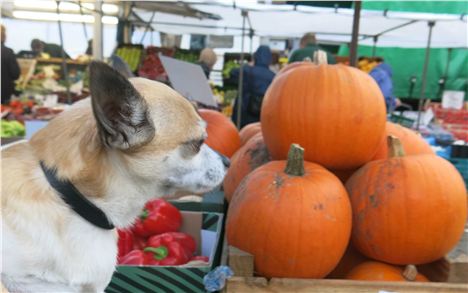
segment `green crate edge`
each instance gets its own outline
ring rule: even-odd
[[[227,209],[227,205],[225,200],[223,191],[213,191],[203,196],[203,202],[188,202],[168,201],[175,206],[180,210],[184,211],[205,212],[216,213],[220,213],[225,214]]]
[[[202,229],[216,231],[217,236],[216,238],[214,258],[211,266],[203,267],[141,267],[119,266],[116,269],[110,283],[104,291],[109,293],[140,292],[207,292],[204,288],[203,279],[206,274],[219,265],[221,248],[223,244],[223,232],[224,216],[222,213],[202,212],[203,216]],[[217,217],[217,222],[213,225],[213,218]]]

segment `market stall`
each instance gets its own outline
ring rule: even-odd
[[[62,111],[90,94],[89,70],[90,59],[41,58],[19,59],[22,73],[18,85],[23,94],[2,108],[2,137],[29,137],[61,113],[77,124],[51,134],[40,137],[35,144],[68,142],[67,149],[56,153],[52,144],[46,155],[39,149],[40,165],[49,183],[63,181],[83,198],[93,207],[105,218],[106,231],[96,230],[96,239],[103,235],[118,232],[116,269],[110,272],[106,292],[369,292],[468,292],[468,192],[468,107],[466,89],[451,80],[465,70],[467,17],[458,7],[452,11],[394,11],[364,2],[362,8],[323,7],[223,1],[192,1],[172,3],[150,1],[121,4],[118,43],[111,54],[122,61],[128,71],[114,71],[104,64],[96,65],[104,76],[102,88],[96,82],[93,93],[100,95],[82,116],[79,110]],[[271,72],[267,90],[260,100],[259,121],[240,127],[240,110],[235,122],[230,118],[234,99],[242,100],[245,67],[254,60],[254,38],[259,45],[272,39],[295,40],[312,29],[320,41],[343,45],[340,54],[355,56],[338,58],[339,65],[329,65],[326,52],[319,50],[306,61],[287,64],[288,49],[271,51],[276,76],[267,63],[264,70]],[[412,82],[411,95],[419,100],[417,111],[387,110],[383,92],[369,73],[377,64],[375,57],[388,50],[403,68],[410,61],[399,55],[408,48],[418,48],[418,80]],[[210,84],[215,99],[211,95],[208,80],[198,64],[201,46],[181,49],[182,34],[233,37],[219,41],[233,44],[230,49],[217,49],[218,56],[223,56],[223,87]],[[431,101],[433,88],[432,52],[452,50],[445,63],[437,63],[447,80],[439,95],[440,101]],[[159,45],[142,45],[149,31],[157,31],[171,36]],[[102,54],[102,23],[95,25],[94,60]],[[104,207],[124,213],[125,221],[112,223],[106,215]],[[167,84],[173,89],[149,82],[135,86],[126,77],[137,76]],[[126,196],[147,196],[157,190],[157,198],[144,203],[138,198],[128,202]],[[209,102],[203,106],[191,93],[197,88]],[[144,31],[139,44],[131,43],[134,28]],[[353,64],[364,51],[367,63]],[[10,183],[6,192],[11,200],[15,185]],[[92,223],[86,216],[70,213],[69,218],[78,217]],[[206,123],[192,123],[198,114]],[[53,170],[43,164],[50,161],[57,165]],[[68,219],[59,224],[59,231],[68,225]],[[238,79],[233,82],[231,76],[237,68]],[[8,161],[14,161],[14,145]],[[25,192],[26,182],[16,192]],[[184,129],[173,129],[181,121]],[[120,203],[108,205],[119,196]],[[163,104],[166,93],[171,103]]]

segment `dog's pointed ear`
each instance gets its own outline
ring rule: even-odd
[[[139,146],[151,141],[155,134],[155,129],[152,121],[149,115],[148,107],[145,101],[129,81],[128,79],[106,64],[102,62],[93,61],[90,65],[90,88],[93,112],[96,119],[100,137],[102,142],[105,146],[124,150]]]

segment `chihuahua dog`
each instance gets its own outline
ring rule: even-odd
[[[230,162],[206,145],[206,125],[190,102],[173,90],[161,83],[140,78],[127,79],[109,66],[100,62],[92,62],[90,66],[90,86],[91,98],[79,102],[55,118],[28,141],[13,145],[2,150],[2,283],[11,292],[102,292],[110,281],[116,264],[117,246],[117,234],[114,228],[126,228],[132,224],[147,201],[153,198],[182,191],[194,193],[204,193],[220,185]]]

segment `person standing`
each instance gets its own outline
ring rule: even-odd
[[[32,51],[36,53],[39,57],[43,52],[47,54],[51,57],[58,58],[62,58],[62,47],[59,45],[50,43],[46,43],[38,39],[33,39],[31,42],[31,47]],[[64,51],[65,58],[69,59],[71,57]]]
[[[316,37],[314,33],[307,33],[300,39],[300,48],[294,51],[291,55],[289,59],[288,63],[298,62],[302,61],[307,58],[313,59],[314,53],[319,50],[325,51],[327,54],[327,58],[328,64],[336,64],[336,60],[333,55],[317,45]]]
[[[1,104],[8,104],[15,89],[15,81],[19,78],[20,74],[20,68],[13,50],[5,46],[6,36],[6,32],[5,28],[2,24],[0,27],[1,33]]]
[[[200,53],[198,63],[202,68],[203,71],[208,79],[211,71],[217,60],[217,57],[213,49],[209,48],[204,48]]]
[[[248,65],[244,65],[243,70],[243,85],[241,111],[241,128],[248,124],[260,121],[260,113],[263,97],[267,89],[271,83],[275,75],[274,72],[269,69],[269,67],[272,62],[272,54],[269,46],[261,45],[254,54],[254,62],[253,66]],[[238,84],[240,69],[236,68],[231,71],[231,78],[233,83]],[[235,124],[237,124],[238,107],[238,98],[237,98],[234,105],[232,119]]]
[[[387,113],[391,113],[397,105],[397,101],[393,94],[393,82],[392,77],[393,73],[392,68],[388,64],[384,62],[384,59],[380,57],[377,57],[372,60],[378,64],[373,67],[369,74],[377,83],[385,99],[386,109],[387,107]]]

